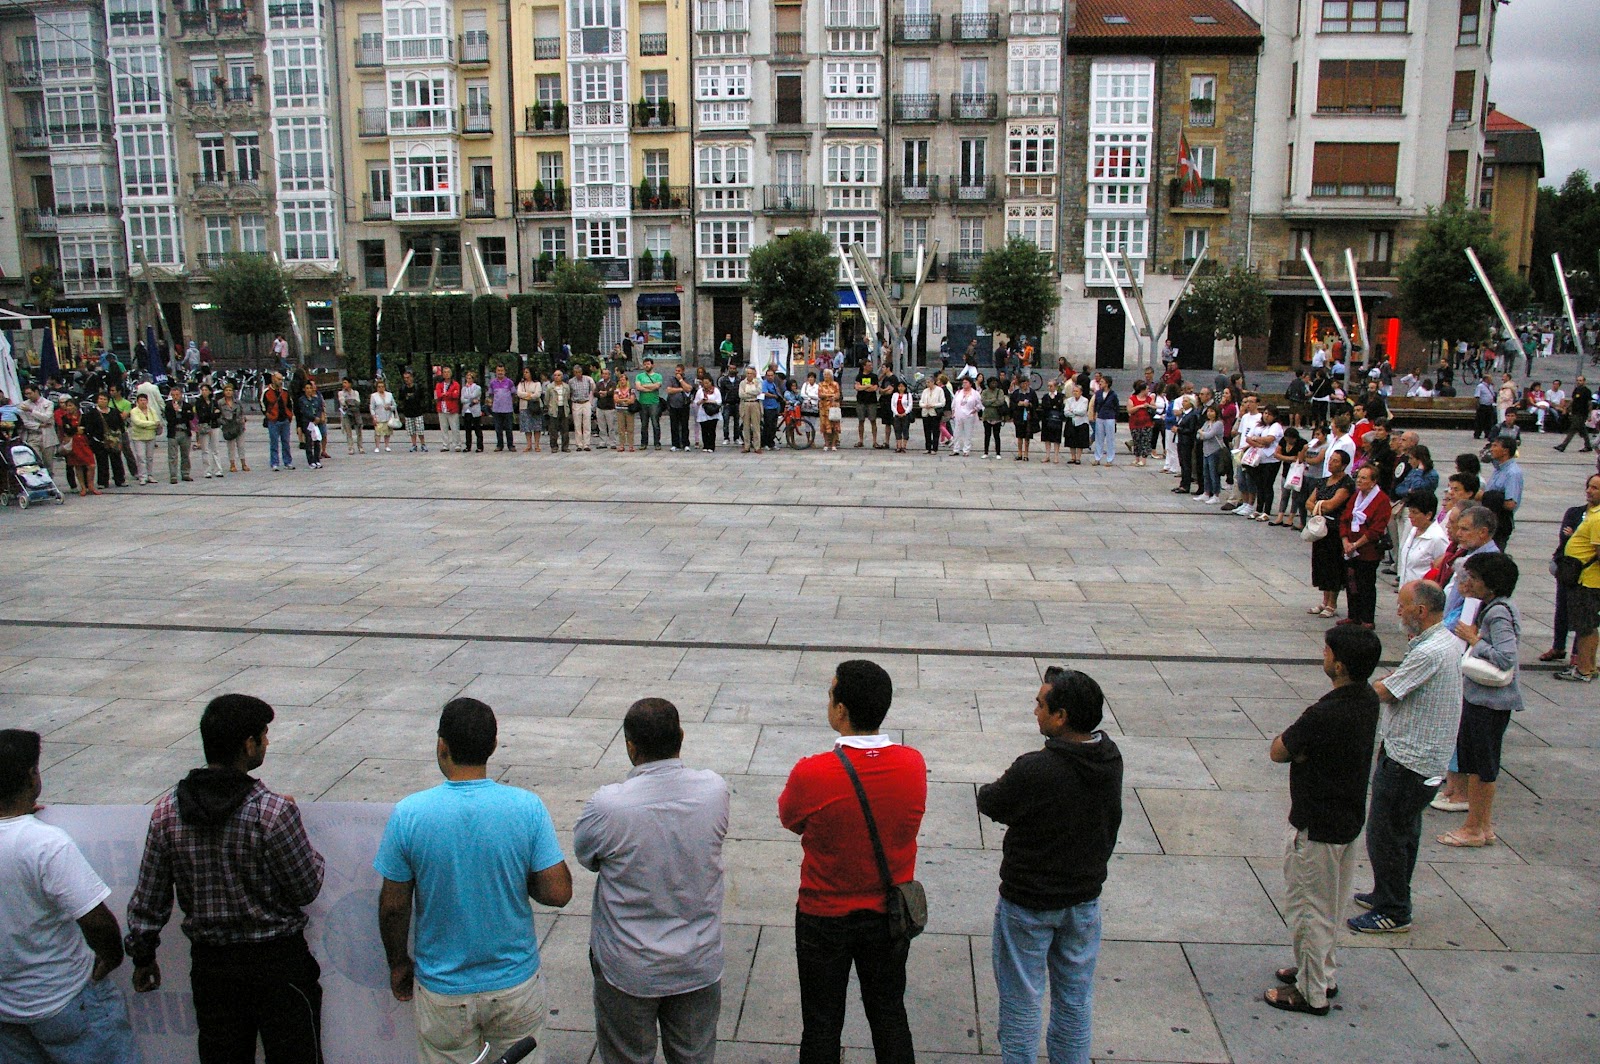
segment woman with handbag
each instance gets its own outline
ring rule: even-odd
[[[988,459],[991,438],[994,445],[994,457],[997,461],[1001,456],[1001,429],[1007,414],[1007,401],[1005,393],[996,377],[989,377],[980,396],[983,408],[981,417],[984,433],[984,446],[982,458]]]
[[[1145,381],[1137,380],[1133,385],[1127,405],[1129,427],[1134,458],[1133,464],[1137,467],[1145,466],[1148,458],[1153,452],[1154,420],[1154,400]]]
[[[1328,474],[1314,491],[1309,516],[1301,537],[1312,542],[1312,583],[1322,594],[1322,602],[1306,611],[1308,615],[1331,618],[1336,616],[1339,591],[1346,586],[1344,553],[1339,532],[1340,519],[1353,493],[1354,485],[1346,470],[1349,459],[1344,451],[1338,450],[1328,455]]]
[[[1388,530],[1392,513],[1392,504],[1387,494],[1379,487],[1375,469],[1370,465],[1362,468],[1356,476],[1355,493],[1340,518],[1339,529],[1347,577],[1348,615],[1340,624],[1358,624],[1370,630],[1375,624],[1377,571],[1382,558],[1390,546]]]
[[[1038,397],[1027,377],[1020,375],[1014,380],[1008,399],[1018,451],[1013,460],[1027,462],[1031,460],[1029,453],[1032,438],[1037,430],[1037,413]]]
[[[918,400],[918,406],[924,433],[925,453],[933,455],[938,453],[941,416],[945,406],[945,392],[934,380],[925,383]]]
[[[217,402],[217,419],[219,432],[228,456],[230,472],[250,471],[244,453],[243,437],[245,428],[245,413],[243,405],[236,398],[232,384],[223,384],[221,397]]]
[[[895,453],[907,453],[909,434],[909,427],[915,408],[915,403],[908,390],[904,380],[898,382],[892,395],[890,409]]]
[[[831,369],[825,368],[822,372],[822,378],[817,391],[817,401],[825,451],[837,451],[842,424],[842,392]]]
[[[620,453],[625,450],[631,452],[635,450],[633,432],[641,405],[631,385],[627,374],[619,375],[614,393],[614,399],[617,418],[617,440],[616,451]]]
[[[372,417],[374,429],[374,453],[382,452],[392,453],[391,440],[396,427],[403,427],[396,397],[387,390],[386,383],[380,376],[374,383],[374,389],[369,399],[369,410]]]
[[[1040,421],[1040,436],[1044,451],[1043,462],[1060,464],[1060,451],[1065,429],[1065,398],[1056,379],[1051,379],[1047,384],[1046,393],[1040,397],[1039,407]]]
[[[1273,458],[1284,471],[1281,489],[1278,494],[1277,514],[1268,521],[1274,527],[1285,527],[1291,524],[1291,501],[1295,499],[1304,481],[1306,466],[1302,456],[1306,448],[1306,443],[1301,437],[1299,429],[1291,426],[1284,429],[1283,435],[1274,449]],[[1265,497],[1270,510],[1271,491]],[[1297,525],[1302,516],[1297,512],[1294,516]]]
[[[1467,818],[1461,827],[1438,836],[1437,842],[1447,846],[1476,848],[1495,843],[1492,814],[1504,735],[1512,713],[1524,708],[1518,681],[1519,616],[1511,600],[1519,576],[1516,562],[1502,552],[1469,555],[1463,562],[1458,579],[1462,596],[1482,600],[1473,624],[1457,623],[1452,632],[1469,645],[1462,662],[1463,704],[1456,748],[1457,773],[1466,780]]]
[[[141,484],[153,483],[152,471],[154,464],[156,439],[161,430],[161,413],[151,403],[148,394],[139,393],[129,416],[129,431],[132,442],[137,445],[136,451],[139,461],[135,468],[136,478]]]
[[[201,453],[200,464],[206,479],[224,476],[219,451],[219,438],[220,414],[217,401],[214,397],[209,385],[201,384],[195,410],[197,431],[196,443]]]
[[[715,451],[716,437],[721,414],[721,393],[715,382],[710,376],[706,375],[701,378],[691,401],[694,416],[700,432],[702,447],[702,451],[709,454]]]
[[[97,470],[96,485],[103,490],[114,483],[119,487],[127,486],[121,452],[123,425],[120,415],[110,405],[109,396],[102,392],[96,396],[95,405],[83,414],[82,430],[89,440]]]
[[[518,406],[519,426],[525,437],[524,453],[542,450],[543,416],[543,383],[535,377],[531,368],[524,367],[521,379],[516,385],[515,394]]]
[[[1082,385],[1074,381],[1068,386],[1070,393],[1064,404],[1065,425],[1064,430],[1064,443],[1069,452],[1069,464],[1080,465],[1082,452],[1092,446],[1092,422],[1090,416],[1090,399],[1086,396]]]

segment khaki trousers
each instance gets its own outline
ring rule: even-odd
[[[1311,841],[1304,831],[1291,827],[1285,842],[1284,868],[1287,896],[1284,916],[1292,932],[1295,960],[1299,970],[1297,988],[1308,1004],[1319,1008],[1326,1005],[1328,987],[1337,985],[1335,955],[1337,927],[1343,901],[1350,894],[1356,855],[1354,844],[1338,845]]]
[[[516,1040],[529,1035],[540,1038],[547,1011],[546,991],[538,973],[521,984],[497,991],[457,995],[435,993],[416,983],[414,998],[414,1015],[418,1038],[418,1059],[421,1064],[473,1064],[486,1042],[491,1046],[488,1059],[500,1057]],[[526,1060],[537,1063],[543,1060],[543,1044]]]
[[[762,405],[760,401],[751,402],[741,401],[740,408],[740,416],[745,450],[759,450],[761,441],[762,417]]]

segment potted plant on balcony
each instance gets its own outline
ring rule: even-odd
[[[647,247],[640,256],[640,280],[651,280],[656,279],[655,266],[655,254]]]
[[[541,206],[545,195],[545,191],[542,181],[536,181],[533,189],[522,194],[519,198],[519,210],[524,213],[532,213],[537,207]]]
[[[536,262],[535,283],[540,283],[548,281],[554,268],[554,255],[548,251],[541,251]]]
[[[659,186],[654,185],[648,178],[641,178],[637,191],[638,203],[638,209],[645,210],[659,209],[662,205]]]
[[[544,129],[547,116],[546,108],[542,102],[535,102],[529,107],[528,112],[530,123],[534,130]]]
[[[1196,97],[1189,100],[1189,109],[1192,115],[1209,116],[1214,114],[1215,100],[1207,97]]]
[[[553,128],[559,129],[567,127],[567,106],[564,102],[558,101],[553,104],[552,113]]]
[[[553,183],[553,187],[550,196],[549,204],[546,209],[560,210],[566,208],[566,200],[564,182],[558,177]]]
[[[660,275],[662,280],[675,280],[676,276],[676,269],[674,257],[670,251],[662,252],[660,260]]]

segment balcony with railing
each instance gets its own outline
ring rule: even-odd
[[[518,189],[514,201],[517,214],[527,215],[566,212],[569,208],[568,191],[559,185],[552,188],[537,186],[531,189]]]
[[[975,279],[984,257],[981,253],[955,253],[945,256],[945,270],[946,280],[953,282],[969,282]]]
[[[50,145],[49,136],[45,128],[38,126],[12,127],[12,141],[13,149],[20,152],[47,151]]]
[[[531,133],[552,133],[565,132],[568,128],[568,109],[565,103],[558,102],[552,105],[535,104],[525,107],[525,131]]]
[[[6,85],[15,88],[42,88],[42,71],[38,61],[9,61],[5,63]]]
[[[1190,258],[1177,259],[1171,264],[1169,272],[1172,277],[1180,280],[1188,276],[1190,269],[1194,267],[1194,259]],[[1207,257],[1201,264],[1195,275],[1198,277],[1216,274],[1219,270],[1219,265],[1216,259]]]
[[[677,280],[677,262],[670,254],[659,256],[648,253],[639,258],[637,280],[643,282],[671,282]]]
[[[938,94],[913,94],[897,93],[892,95],[892,117],[895,122],[932,122],[938,120],[940,98]]]
[[[632,272],[632,260],[628,258],[579,258],[594,269],[603,284],[631,284]]]
[[[461,129],[464,135],[487,135],[493,133],[492,116],[492,105],[484,103],[472,108],[466,105],[461,106]]]
[[[668,35],[664,33],[640,33],[639,38],[639,51],[641,56],[663,56],[667,54],[668,46]]]
[[[487,65],[490,61],[490,48],[487,30],[475,30],[462,34],[458,39],[458,48],[459,62],[464,65]]]
[[[905,208],[930,207],[939,200],[939,177],[925,174],[895,174],[891,180],[890,187],[891,204]]]
[[[383,42],[385,62],[392,63],[453,62],[456,58],[455,51],[455,38],[448,36],[385,37]]]
[[[1207,98],[1196,98],[1189,101],[1187,116],[1187,124],[1191,127],[1213,127],[1215,123],[1215,100]]]
[[[982,204],[996,202],[996,180],[994,175],[968,174],[966,175],[952,175],[949,180],[949,199],[953,204]]]
[[[896,15],[893,20],[892,39],[896,44],[938,43],[940,39],[941,23],[941,16],[937,14],[919,14],[915,15]]]
[[[361,199],[363,221],[386,221],[393,218],[393,203],[391,199],[374,200],[370,193],[363,193]],[[387,287],[386,282],[368,287]]]
[[[466,219],[491,219],[497,216],[495,192],[492,186],[473,190],[463,194],[463,214]]]
[[[263,32],[259,14],[251,7],[236,5],[209,8],[200,0],[191,0],[190,4],[178,6],[178,21],[181,36],[192,41],[224,40],[260,36]]]
[[[773,33],[773,54],[780,57],[797,58],[805,56],[804,41],[804,33],[800,31],[782,31]]]
[[[30,235],[54,235],[57,231],[57,215],[54,208],[23,208],[20,212],[21,228],[24,233]]]
[[[630,105],[619,101],[582,101],[569,105],[568,118],[572,129],[609,128],[626,127],[629,123]]]
[[[1358,261],[1356,265],[1357,277],[1362,280],[1393,279],[1397,277],[1397,262],[1390,260],[1370,260],[1368,261]]]
[[[358,136],[362,138],[371,138],[384,137],[388,135],[388,109],[382,107],[358,108]]]
[[[355,66],[359,68],[372,67],[381,67],[384,63],[385,50],[382,35],[369,34],[358,37],[354,42],[353,53]]]
[[[913,251],[903,251],[890,254],[890,276],[892,280],[902,282],[914,282],[918,279],[917,264],[917,254]],[[922,264],[928,267],[928,280],[937,279],[937,256],[925,250]]]
[[[533,40],[534,60],[558,60],[561,56],[560,37],[538,37]]]
[[[1277,276],[1281,278],[1301,278],[1310,279],[1312,274],[1303,258],[1295,257],[1278,261]],[[1326,276],[1327,264],[1322,262],[1317,263],[1318,272]]]
[[[998,95],[994,93],[951,93],[949,117],[951,121],[992,121],[998,119]]]
[[[814,188],[810,185],[787,185],[780,184],[763,186],[763,207],[766,212],[776,214],[808,215],[815,212]]]
[[[951,41],[957,43],[993,42],[1000,40],[1000,16],[996,13],[962,13],[951,15]]]
[[[1231,195],[1231,180],[1224,178],[1203,178],[1193,187],[1187,186],[1183,179],[1175,178],[1169,184],[1169,206],[1174,210],[1225,210],[1229,208]]]
[[[202,170],[191,174],[192,189],[196,195],[233,193],[236,197],[260,197],[265,195],[261,174],[259,170],[251,172],[227,172]]]
[[[689,210],[691,205],[691,189],[687,186],[674,186],[643,181],[631,190],[631,205],[633,210],[639,212],[683,212]]]
[[[665,100],[637,102],[632,108],[632,125],[635,130],[646,130],[655,129],[670,130],[676,126],[676,108],[674,102]]]

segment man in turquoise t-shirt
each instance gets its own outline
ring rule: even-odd
[[[662,408],[662,376],[656,372],[653,359],[645,358],[642,363],[642,369],[634,378],[636,396],[641,407],[639,419],[641,450],[650,446],[650,436],[653,428],[655,449],[661,449],[660,436],[660,420]]]
[[[421,1064],[469,1064],[488,1041],[492,1057],[502,1054],[519,1038],[539,1035],[547,1009],[530,898],[544,905],[564,907],[572,897],[572,881],[546,807],[534,793],[488,780],[485,764],[496,747],[497,725],[492,709],[477,699],[459,698],[447,703],[439,721],[436,757],[447,782],[403,799],[390,816],[374,864],[384,881],[379,900],[380,929],[390,969],[391,990],[398,1001],[413,1001]],[[406,953],[415,901],[415,961]]]

